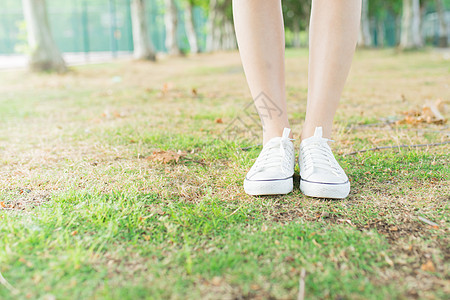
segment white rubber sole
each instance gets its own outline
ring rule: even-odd
[[[350,190],[350,182],[348,181],[342,184],[335,184],[319,183],[311,182],[300,179],[300,189],[305,195],[310,197],[325,198],[338,199],[342,199],[346,198],[349,194]]]
[[[255,196],[258,195],[273,195],[286,194],[290,193],[293,189],[293,177],[279,180],[250,180],[244,179],[244,190],[247,194]]]

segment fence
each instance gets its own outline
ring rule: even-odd
[[[63,52],[98,52],[111,51],[113,55],[120,51],[133,51],[133,45],[131,23],[130,0],[73,0],[69,1],[53,0],[47,0],[49,19],[56,43]],[[0,7],[0,55],[21,52],[21,45],[26,46],[26,36],[21,1],[11,0],[2,0]],[[146,11],[151,39],[157,51],[165,52],[164,4],[162,0],[147,1]],[[383,46],[396,46],[399,36],[399,19],[389,13],[384,20],[383,33]],[[439,25],[435,12],[428,12],[423,20],[423,28],[425,40],[428,44],[437,45],[438,41]],[[201,7],[194,7],[193,16],[196,27],[200,49],[204,51],[206,42],[206,26],[207,16]],[[178,30],[178,44],[183,51],[189,51],[189,46],[184,25],[184,17],[183,10],[179,8]],[[372,22],[372,36],[374,45],[380,45],[378,29]],[[450,33],[450,12],[446,11],[448,29]]]
[[[81,52],[110,51],[114,54],[119,51],[133,51],[130,4],[130,0],[100,0],[96,1],[78,0],[65,1],[47,0],[49,19],[55,41],[62,52]],[[26,44],[25,24],[20,0],[16,2],[0,9],[0,54],[8,54],[17,53],[20,46]],[[147,2],[146,12],[151,39],[157,51],[165,52],[165,45],[164,6],[161,0]],[[200,49],[204,51],[206,40],[206,15],[200,7],[194,7],[193,12],[193,18],[196,25]],[[183,10],[179,9],[177,36],[180,48],[186,52],[190,49],[185,31]]]

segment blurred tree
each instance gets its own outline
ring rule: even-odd
[[[383,3],[380,7],[380,0],[370,0],[368,7],[367,6],[369,18],[374,21],[374,23],[376,30],[376,46],[381,47],[385,46],[384,45],[385,36],[384,35],[385,31],[385,27],[384,25],[387,13],[388,8],[383,5]]]
[[[146,20],[145,0],[132,0],[131,5],[132,32],[133,36],[134,53],[134,58],[140,60],[150,60],[155,61],[155,54],[154,49],[149,36],[147,18]]]
[[[228,50],[236,48],[236,42],[233,23],[232,20],[232,11],[231,0],[210,0],[209,5],[209,13],[207,25],[206,51]]]
[[[285,0],[283,3],[283,11],[285,28],[291,30],[293,35],[292,46],[295,47],[302,47],[301,43],[300,32],[303,31],[308,32],[310,11],[311,7],[311,0]]]
[[[206,51],[209,52],[213,51],[218,50],[217,42],[214,37],[215,25],[216,21],[216,15],[220,13],[217,12],[218,6],[218,4],[219,0],[210,0],[208,13],[209,13],[207,24],[207,28],[206,47]]]
[[[445,7],[443,1],[444,0],[435,0],[436,9],[438,17],[439,23],[439,37],[438,46],[441,47],[447,47],[448,45],[448,29],[446,20],[445,15]]]
[[[195,24],[193,19],[193,15],[192,11],[194,6],[199,6],[203,4],[200,0],[184,0],[184,15],[185,27],[191,53],[199,53],[198,37],[197,36]]]
[[[165,0],[165,12],[164,16],[166,33],[166,37],[165,44],[169,55],[180,55],[181,53],[178,43],[177,38],[177,26],[178,22],[177,9],[176,5],[175,0]]]
[[[378,47],[384,47],[385,39],[385,24],[388,14],[393,15],[397,15],[400,8],[397,9],[397,6],[394,10],[395,3],[396,1],[401,4],[400,0],[386,2],[386,0],[370,0],[368,7],[368,12],[370,20],[373,20],[376,30],[376,42]]]
[[[362,0],[362,9],[361,16],[360,29],[358,39],[358,45],[362,47],[371,47],[372,45],[372,37],[370,28],[369,9],[369,0]]]
[[[422,38],[420,28],[420,0],[403,0],[402,14],[401,31],[400,43],[399,47],[402,49],[409,49],[418,48],[422,46]]]
[[[49,25],[46,4],[45,0],[23,0],[23,9],[27,30],[27,37],[30,49],[29,62],[30,69],[36,71],[47,71],[66,72],[66,65],[62,56],[53,39]]]

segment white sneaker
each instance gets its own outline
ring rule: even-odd
[[[333,141],[322,137],[322,127],[316,127],[315,132],[313,136],[302,141],[300,147],[299,163],[300,173],[300,190],[306,195],[312,197],[327,198],[342,199],[348,196],[350,189],[350,183],[347,176],[344,171],[336,160],[327,141]]]
[[[289,138],[290,128],[284,128],[282,137],[276,137],[269,140],[263,148],[256,161],[247,174],[244,183],[244,189],[247,194],[254,195],[264,195],[287,194],[293,190],[293,178],[295,162],[295,151],[292,139]]]

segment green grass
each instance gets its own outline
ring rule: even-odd
[[[362,51],[357,54],[354,69],[335,120],[332,148],[351,180],[352,190],[348,198],[341,201],[307,198],[299,191],[297,166],[294,191],[287,196],[251,197],[243,193],[242,180],[261,150],[259,138],[251,140],[242,131],[228,137],[226,130],[237,116],[249,122],[243,110],[250,101],[237,52],[161,61],[157,64],[126,62],[79,67],[65,76],[50,74],[38,75],[19,72],[0,73],[0,79],[7,84],[0,88],[0,185],[0,272],[13,288],[0,283],[0,299],[297,299],[301,271],[305,269],[305,299],[406,299],[415,298],[444,299],[448,293],[448,237],[450,182],[448,146],[392,149],[345,155],[351,152],[376,147],[440,142],[448,139],[448,126],[431,124],[384,126],[384,119],[401,116],[400,111],[421,106],[425,98],[446,98],[447,70],[442,57],[427,51],[398,55],[391,51]],[[287,78],[289,114],[297,148],[306,104],[306,81],[292,82]],[[287,74],[306,74],[307,54],[305,50],[287,49]],[[155,150],[184,153],[177,162],[162,163],[151,159]],[[249,127],[260,138],[258,125],[252,122]],[[425,224],[419,217],[438,223],[436,227]],[[110,78],[122,76],[122,82],[114,83]],[[407,94],[413,88],[416,95]]]
[[[362,183],[367,180],[377,182],[384,182],[388,181],[394,183],[401,184],[405,184],[409,182],[422,181],[427,181],[431,180],[436,181],[445,182],[450,180],[449,156],[445,154],[432,154],[420,151],[410,150],[401,150],[398,152],[394,150],[393,152],[376,152],[372,154],[361,157],[355,157],[341,160],[343,165],[347,165],[347,169],[351,170],[349,174],[355,182]]]
[[[20,290],[27,291],[32,298],[42,297],[45,293],[46,286],[51,286],[55,298],[100,296],[118,298],[131,289],[121,269],[127,267],[133,257],[137,258],[140,266],[135,275],[139,277],[148,275],[153,278],[150,285],[139,287],[136,296],[169,297],[174,293],[187,294],[192,299],[202,291],[193,284],[224,276],[229,284],[239,286],[243,294],[252,295],[252,286],[256,284],[275,297],[292,297],[298,283],[298,278],[301,267],[308,271],[307,285],[309,293],[322,297],[336,297],[340,295],[362,295],[369,299],[375,288],[367,279],[368,275],[376,276],[377,270],[387,264],[381,254],[388,249],[386,241],[371,231],[364,233],[344,225],[325,225],[298,220],[290,223],[268,223],[253,203],[243,204],[231,203],[208,195],[198,203],[186,203],[176,199],[164,200],[153,194],[131,195],[117,193],[108,195],[75,193],[62,195],[36,209],[30,216],[5,215],[2,219],[2,243],[14,246],[15,251],[9,254],[7,249],[2,249],[3,274]],[[115,272],[123,281],[108,285],[108,277]],[[386,296],[394,292],[392,286],[382,288],[379,293]],[[3,289],[2,296],[7,298],[8,294]],[[345,276],[339,273],[345,269]]]

